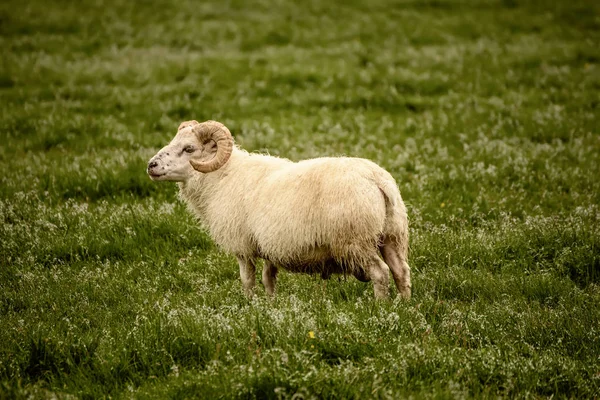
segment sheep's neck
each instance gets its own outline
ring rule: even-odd
[[[179,189],[179,196],[186,204],[191,211],[202,219],[204,218],[206,207],[219,185],[222,179],[230,173],[234,159],[241,157],[246,157],[247,153],[238,149],[234,148],[233,152],[229,161],[222,167],[216,171],[207,174],[201,173],[197,173],[187,181],[178,183]]]

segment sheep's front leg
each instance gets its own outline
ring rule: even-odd
[[[240,269],[240,274],[242,285],[245,295],[249,298],[253,296],[253,291],[255,284],[255,273],[256,271],[254,259],[250,259],[241,257],[237,257]]]
[[[271,261],[265,260],[265,261],[262,273],[262,281],[265,288],[266,292],[269,296],[274,296],[275,292],[276,281],[278,269]]]
[[[374,290],[375,298],[380,299],[384,299],[388,297],[389,291],[389,268],[378,256],[374,256],[371,261],[368,268],[369,274],[374,286]]]

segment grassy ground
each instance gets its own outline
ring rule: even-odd
[[[10,1],[0,3],[0,397],[159,398],[397,398],[523,397],[596,398],[600,395],[600,19],[598,1],[395,0],[319,2],[253,1]],[[261,289],[253,301],[243,298],[235,260],[215,247],[176,199],[176,186],[151,182],[145,174],[146,161],[174,135],[179,122],[189,119],[224,121],[244,148],[297,159],[326,155],[351,155],[373,159],[395,175],[408,206],[411,226],[412,301],[373,302],[371,286],[350,278],[322,281],[315,277],[281,273],[278,298],[270,303]]]

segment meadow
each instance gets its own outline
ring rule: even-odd
[[[340,398],[599,398],[600,390],[600,3],[589,0],[404,0],[338,1],[238,0],[194,2],[189,0],[7,1],[0,3],[0,382],[0,399],[41,398],[276,398],[283,399]],[[176,185],[150,181],[145,172],[147,161],[174,136],[181,120],[221,120],[243,148],[297,160],[319,156],[346,155],[372,159],[395,176],[409,211],[413,298],[401,300],[374,301],[372,286],[343,276],[324,281],[315,276],[280,273],[277,299],[269,300],[260,284],[253,300],[243,297],[236,259],[217,248],[177,198]]]

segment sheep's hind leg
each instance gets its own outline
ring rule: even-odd
[[[256,270],[255,265],[255,260],[241,257],[237,257],[240,269],[240,274],[242,285],[245,295],[249,298],[253,296],[253,291],[255,284],[255,274]]]
[[[401,251],[400,245],[390,240],[386,239],[380,248],[383,258],[391,271],[400,297],[406,299],[410,299],[411,295],[411,279],[410,268],[406,260],[406,251]]]
[[[266,292],[269,296],[275,296],[275,290],[277,274],[278,270],[276,266],[271,262],[265,259],[265,261],[262,273],[262,281],[265,288]]]
[[[389,269],[388,267],[379,256],[373,256],[371,259],[367,269],[370,277],[373,282],[374,290],[374,294],[376,299],[387,299],[389,292]]]

